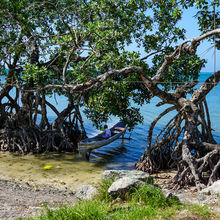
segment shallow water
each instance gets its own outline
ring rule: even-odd
[[[89,163],[85,161],[78,155],[74,155],[70,153],[60,154],[50,153],[46,155],[32,155],[32,154],[21,156],[17,156],[7,152],[0,152],[0,178],[2,179],[13,180],[24,183],[28,183],[33,186],[37,184],[50,185],[54,186],[55,188],[62,189],[68,188],[74,190],[79,186],[83,184],[96,184],[100,178],[104,168],[95,163]]]

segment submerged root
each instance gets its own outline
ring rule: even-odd
[[[199,190],[205,186],[210,185],[217,180],[220,179],[220,145],[215,142],[211,133],[210,122],[206,123],[203,110],[200,103],[200,114],[203,122],[194,119],[194,112],[191,110],[192,118],[184,118],[185,111],[180,112],[167,123],[162,130],[157,136],[153,145],[151,145],[151,139],[145,152],[135,165],[136,169],[151,173],[155,173],[160,170],[164,170],[172,168],[177,168],[177,175],[172,179],[173,187],[177,189],[186,186],[195,186]],[[155,125],[155,119],[148,134],[152,137],[153,129]],[[185,125],[181,125],[185,119]],[[201,125],[201,131],[197,126]],[[208,142],[204,142],[205,139]]]

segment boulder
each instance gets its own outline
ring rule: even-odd
[[[210,186],[204,189],[199,192],[198,191],[197,199],[200,205],[207,205],[211,207],[211,208],[217,212],[220,212],[220,180],[219,180],[215,182]]]
[[[115,180],[117,180],[121,178],[126,177],[133,179],[139,180],[147,183],[151,183],[153,182],[153,178],[147,173],[142,171],[136,170],[107,170],[102,174],[102,178],[105,179],[111,179],[109,178],[114,177]]]
[[[77,189],[75,193],[75,195],[78,199],[82,200],[86,200],[91,199],[97,194],[98,194],[98,192],[96,188],[91,185],[83,185]]]
[[[123,195],[127,192],[133,187],[138,187],[142,184],[144,183],[144,182],[134,178],[125,177],[121,177],[123,178],[118,179],[114,182],[112,184],[108,190],[108,193],[111,195]]]
[[[219,180],[215,182],[210,186],[200,191],[199,194],[211,195],[215,195],[220,196],[220,180]]]

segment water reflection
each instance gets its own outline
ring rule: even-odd
[[[127,149],[125,144],[122,144],[113,148],[105,147],[107,148],[101,148],[98,150],[96,150],[92,151],[90,158],[90,161],[94,161],[97,162],[103,166],[108,163],[112,161],[114,158],[115,157],[124,153],[126,153]]]

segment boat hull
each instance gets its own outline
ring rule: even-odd
[[[100,136],[97,136],[93,138],[92,137],[93,141],[86,141],[90,139],[85,139],[85,140],[80,142],[78,145],[79,153],[83,155],[84,155],[88,152],[91,152],[93,150],[109,144],[116,140],[117,139],[125,133],[127,127],[125,126],[124,130],[120,131],[116,130],[113,131],[113,135],[109,138],[105,139],[100,139]]]

